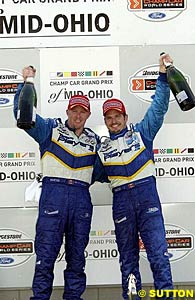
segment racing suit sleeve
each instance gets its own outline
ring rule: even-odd
[[[105,174],[105,169],[98,155],[97,155],[93,170],[92,177],[91,185],[96,181],[103,183],[109,183],[108,177],[106,173]]]
[[[25,130],[34,140],[40,144],[42,144],[52,133],[52,129],[54,126],[54,120],[52,119],[44,119],[39,115],[37,113],[36,118],[36,120],[35,127],[31,129]],[[17,118],[18,104],[19,99],[19,95],[24,84],[20,84],[18,87],[17,91],[14,98],[14,114],[15,118]]]
[[[101,143],[100,137],[96,134],[97,145],[96,148],[96,159],[94,165],[92,176],[91,185],[96,181],[103,183],[107,183],[111,181],[108,180],[108,177],[105,171],[105,169],[102,163],[98,154],[98,151],[100,147]]]
[[[147,139],[152,141],[155,137],[158,131],[161,127],[163,123],[164,117],[168,109],[169,103],[170,93],[170,89],[168,84],[167,79],[166,73],[159,73],[159,76],[157,80],[155,93],[154,98],[142,121],[141,122],[136,124],[135,126],[136,130],[140,131]]]

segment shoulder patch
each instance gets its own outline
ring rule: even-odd
[[[100,151],[103,152],[111,148],[110,141],[111,143],[111,139],[109,137],[103,136],[101,138]]]
[[[84,128],[83,133],[88,136],[93,136],[94,137],[97,135],[89,128]]]
[[[53,126],[54,128],[62,124],[62,122],[60,118],[54,118],[53,121]]]

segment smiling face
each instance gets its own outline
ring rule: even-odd
[[[128,121],[128,116],[123,114],[116,110],[112,109],[106,113],[104,118],[105,122],[106,125],[108,129],[111,133],[115,133],[116,134],[118,133],[126,127],[127,119]]]
[[[72,128],[76,130],[76,132],[80,134],[82,132],[86,122],[86,120],[89,118],[90,114],[91,113],[82,107],[77,105],[78,106],[75,106],[71,109],[69,109],[65,112],[67,112],[68,120],[68,125]]]

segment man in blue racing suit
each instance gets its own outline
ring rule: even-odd
[[[89,236],[92,216],[92,205],[89,190],[91,183],[95,181],[96,175],[94,168],[97,156],[97,147],[99,143],[99,138],[92,130],[84,127],[86,121],[90,115],[90,106],[89,99],[84,96],[76,95],[71,98],[66,112],[68,117],[67,121],[63,124],[60,119],[44,119],[38,115],[36,117],[36,127],[25,131],[39,144],[41,157],[41,163],[43,176],[42,187],[42,191],[39,204],[39,212],[36,227],[35,247],[36,257],[36,263],[32,289],[34,293],[30,300],[49,300],[51,296],[54,276],[54,265],[62,244],[64,235],[65,235],[65,259],[67,264],[64,273],[64,290],[63,299],[68,300],[81,300],[81,296],[86,288],[85,259],[84,252],[89,240]],[[36,70],[26,66],[23,70],[24,81],[28,77],[34,77]],[[15,118],[17,115],[19,94],[24,84],[20,84],[14,99],[14,110]],[[97,170],[99,175],[101,170]]]
[[[171,57],[167,54],[160,57],[160,71],[156,86],[155,96],[151,105],[147,111],[142,121],[134,125],[133,124],[127,125],[127,116],[125,107],[122,101],[118,99],[110,99],[104,102],[103,107],[103,112],[105,123],[110,133],[110,137],[105,139],[102,143],[98,153],[107,173],[111,186],[113,194],[113,217],[115,228],[116,240],[120,257],[120,266],[122,277],[123,298],[127,300],[131,291],[127,290],[130,285],[129,280],[135,283],[136,289],[132,290],[132,294],[137,294],[136,299],[140,299],[139,292],[141,289],[141,278],[139,270],[139,237],[143,241],[154,279],[154,286],[156,290],[173,290],[172,278],[166,239],[163,216],[160,202],[156,186],[154,161],[153,150],[153,141],[158,131],[162,127],[164,116],[168,109],[170,90],[167,82],[166,71],[163,61],[172,62]],[[167,297],[165,291],[160,299],[172,299],[172,293]]]

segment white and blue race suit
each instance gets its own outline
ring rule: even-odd
[[[139,243],[141,238],[144,245],[153,275],[155,289],[161,290],[169,289],[173,289],[172,278],[165,234],[164,223],[161,206],[156,186],[154,161],[153,150],[153,141],[158,131],[163,124],[164,116],[168,109],[170,90],[166,78],[166,74],[160,73],[157,82],[155,96],[142,121],[134,125],[131,124],[117,134],[110,133],[110,137],[105,139],[102,143],[98,153],[107,173],[113,193],[113,217],[115,228],[116,240],[120,256],[120,265],[122,276],[123,299],[128,299],[128,278],[131,273],[136,277],[136,287],[137,291],[141,290],[141,278],[139,270]],[[165,295],[160,299],[173,299]],[[138,295],[136,299],[140,299]]]
[[[101,173],[99,168],[97,171],[93,168],[97,157],[97,149],[100,139],[92,130],[85,128],[79,137],[75,134],[74,130],[68,126],[67,121],[63,125],[60,119],[43,119],[40,115],[36,115],[36,127],[25,131],[39,144],[40,149],[41,163],[43,176],[42,187],[42,191],[39,204],[39,212],[36,227],[35,247],[36,257],[36,263],[33,284],[33,295],[30,300],[49,300],[51,295],[54,276],[53,269],[65,235],[65,253],[66,267],[64,271],[64,290],[63,299],[68,300],[81,300],[81,296],[86,288],[85,259],[84,252],[89,240],[92,214],[92,205],[89,190],[89,186],[98,178],[99,182],[101,179],[95,176]],[[20,85],[16,93],[14,100],[14,113],[16,118],[17,112],[19,95],[23,85]]]

